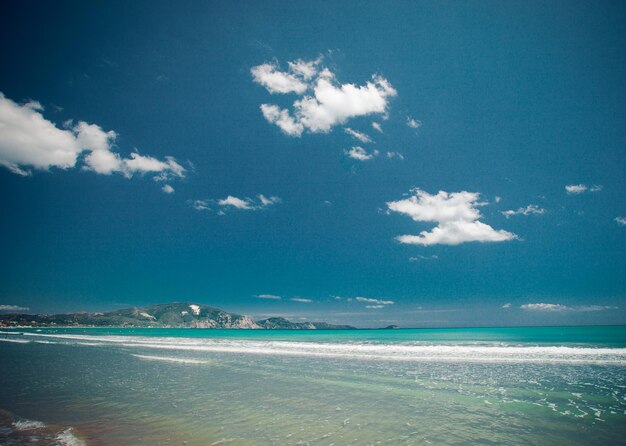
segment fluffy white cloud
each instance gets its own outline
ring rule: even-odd
[[[174,188],[170,185],[168,184],[166,184],[161,188],[163,192],[167,194],[171,194],[175,192]]]
[[[277,64],[262,64],[251,69],[254,81],[262,85],[271,93],[295,93],[301,96],[293,104],[293,111],[283,109],[273,104],[261,104],[261,110],[265,119],[269,122],[276,125],[286,134],[292,136],[299,136],[306,130],[315,133],[328,133],[335,125],[344,124],[349,118],[374,114],[386,114],[389,99],[397,95],[396,91],[386,79],[375,74],[365,85],[339,84],[334,75],[328,68],[319,69],[321,58],[311,62],[300,60],[288,63],[289,71],[280,71]]]
[[[350,128],[345,128],[344,130],[347,134],[360,141],[363,143],[369,143],[373,142],[371,138],[366,134],[352,129]]]
[[[303,303],[312,303],[313,301],[313,300],[305,298],[295,297],[289,299],[291,300],[291,301]]]
[[[22,105],[15,103],[0,93],[0,164],[17,174],[26,175],[30,174],[28,167],[44,170],[54,167],[65,169],[73,167],[76,163],[78,155],[81,151],[81,146],[77,143],[75,134],[70,130],[63,130],[58,128],[51,122],[45,119],[40,112],[44,109],[38,102],[32,101]]]
[[[519,215],[523,215],[527,216],[532,214],[541,215],[545,213],[545,209],[539,207],[539,206],[532,204],[528,205],[528,206],[514,210],[510,210],[502,211],[501,213],[508,218],[512,216]]]
[[[262,104],[260,107],[263,115],[267,121],[278,126],[284,133],[290,136],[300,136],[304,130],[304,125],[293,118],[286,109],[280,109],[278,106],[270,104]]]
[[[518,237],[514,234],[503,230],[497,230],[486,224],[478,221],[482,216],[477,208],[487,203],[479,202],[480,194],[466,191],[451,193],[443,191],[433,195],[419,189],[414,189],[414,194],[408,198],[387,203],[388,210],[410,216],[416,222],[436,222],[437,226],[430,231],[423,231],[418,235],[405,235],[397,236],[395,240],[405,244],[414,244],[427,246],[439,244],[456,245],[467,242],[498,242],[512,240]]]
[[[507,303],[501,306],[502,309],[507,309],[511,308],[512,304],[511,303]]]
[[[309,80],[317,74],[318,70],[318,65],[321,63],[322,59],[321,57],[313,61],[305,61],[301,59],[295,60],[297,61],[288,62],[288,65],[291,72],[299,76],[305,80]]]
[[[350,149],[343,152],[349,157],[361,161],[367,161],[372,159],[377,156],[378,156],[379,152],[375,150],[371,152],[368,152],[363,148],[359,146],[355,146]]]
[[[223,206],[231,206],[235,208],[244,210],[248,210],[252,209],[252,202],[246,199],[241,199],[230,195],[225,198],[218,200],[218,205]]]
[[[113,131],[104,131],[100,126],[80,121],[74,126],[68,121],[65,129],[61,129],[42,115],[43,108],[39,103],[33,101],[20,105],[0,94],[0,164],[17,174],[30,175],[30,169],[47,170],[54,168],[67,169],[76,167],[81,155],[84,154],[82,168],[106,175],[119,172],[130,178],[135,173],[158,173],[167,177],[183,177],[186,170],[171,157],[166,157],[164,161],[134,153],[128,158],[123,158],[113,150],[117,134]]]
[[[615,220],[619,225],[626,226],[626,218],[624,217],[616,217]]]
[[[261,294],[255,296],[260,299],[277,300],[281,300],[282,298],[281,296],[269,294]]]
[[[108,175],[112,174],[114,172],[119,172],[123,170],[123,162],[119,154],[106,150],[95,150],[85,157],[85,169],[94,171],[99,174]]]
[[[584,184],[577,184],[573,185],[565,185],[566,193],[575,195],[577,194],[581,194],[585,192],[598,192],[603,189],[603,185],[593,185],[589,187]]]
[[[519,306],[523,310],[529,311],[552,312],[562,312],[566,311],[577,312],[589,312],[602,311],[612,309],[616,309],[619,307],[611,306],[594,305],[574,306],[568,306],[559,304],[543,303],[530,303]]]
[[[365,308],[370,309],[378,309],[385,308],[385,306],[383,305],[366,305]]]
[[[25,307],[14,305],[0,305],[0,311],[7,311],[11,312],[20,311],[28,311],[30,307]]]
[[[381,133],[383,133],[382,127],[381,127],[380,123],[376,122],[372,122],[372,124],[371,124],[374,129]]]
[[[255,81],[265,87],[271,94],[278,93],[284,94],[287,93],[303,93],[307,90],[308,86],[299,72],[292,73],[279,71],[279,67],[275,64],[266,63],[252,68],[251,72]]]
[[[422,122],[418,120],[414,119],[410,117],[407,117],[406,123],[408,127],[415,129],[417,129],[421,127],[422,126]]]
[[[372,298],[360,297],[355,297],[355,301],[370,303],[380,305],[392,305],[396,302],[389,300],[384,300]]]

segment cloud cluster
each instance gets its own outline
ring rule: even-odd
[[[575,184],[573,185],[566,185],[565,187],[567,194],[574,195],[581,194],[587,192],[598,192],[603,189],[603,185],[594,185],[589,187],[584,184]]]
[[[545,209],[541,208],[538,206],[533,204],[529,204],[528,206],[514,210],[508,210],[500,212],[507,218],[510,218],[511,216],[520,215],[524,215],[526,216],[535,214],[536,215],[542,215],[545,213]]]
[[[225,211],[231,209],[247,211],[261,210],[281,202],[281,198],[274,196],[268,197],[260,193],[255,199],[246,197],[247,198],[239,198],[235,196],[229,195],[224,198],[215,200],[211,199],[198,199],[191,202],[192,207],[199,211],[207,211],[216,210],[219,215],[223,215]]]
[[[544,303],[530,303],[519,306],[523,310],[529,311],[548,312],[563,312],[567,311],[572,312],[591,312],[607,310],[612,309],[617,309],[617,307],[613,306],[592,305],[578,306],[568,306],[560,304]]]
[[[76,167],[79,163],[83,169],[104,175],[119,173],[129,178],[136,174],[154,174],[156,180],[165,180],[185,176],[185,169],[172,157],[167,157],[163,160],[134,153],[125,159],[113,149],[118,134],[113,131],[104,131],[100,126],[81,121],[74,125],[69,121],[65,123],[65,128],[61,129],[42,115],[43,107],[38,102],[32,101],[22,104],[18,104],[0,93],[0,164],[16,174],[26,176],[31,174],[31,169],[47,170],[51,168],[68,169]]]
[[[253,67],[251,71],[253,80],[264,87],[272,94],[296,94],[300,97],[294,103],[291,111],[272,104],[263,103],[260,108],[264,118],[270,123],[276,125],[288,136],[301,136],[305,130],[314,133],[328,133],[334,126],[342,124],[351,118],[375,114],[385,114],[389,103],[389,99],[397,95],[396,91],[384,77],[375,74],[365,85],[343,84],[338,83],[333,73],[327,68],[321,66],[322,58],[312,61],[297,60],[288,63],[288,71],[281,71],[277,63],[267,63]]]
[[[353,146],[352,148],[344,151],[345,154],[350,158],[360,161],[368,161],[374,158],[379,155],[378,149],[370,152],[369,152],[360,146]]]
[[[518,238],[515,234],[502,230],[498,230],[478,220],[483,217],[477,207],[488,204],[479,201],[480,194],[466,191],[450,193],[440,190],[435,196],[419,189],[415,189],[411,197],[387,203],[388,210],[409,216],[416,222],[434,222],[438,225],[430,231],[423,231],[418,235],[405,235],[397,236],[396,240],[404,244],[411,244],[427,246],[436,244],[455,245],[467,242],[499,242],[511,240]]]
[[[617,217],[614,219],[619,225],[623,226],[626,226],[626,218],[624,217]]]

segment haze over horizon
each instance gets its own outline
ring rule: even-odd
[[[411,3],[350,2],[298,5],[270,2],[189,2],[183,7],[165,2],[45,3],[27,1],[0,5],[0,44],[6,63],[0,74],[0,269],[0,312],[19,311],[41,312],[102,311],[176,301],[189,301],[259,318],[271,316],[370,327],[394,324],[409,327],[626,324],[626,51],[626,7],[620,3],[551,2]]]

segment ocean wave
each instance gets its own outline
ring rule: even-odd
[[[25,336],[33,338],[53,339],[58,342],[79,345],[121,346],[127,348],[164,350],[194,352],[292,356],[307,356],[325,358],[342,358],[364,360],[403,361],[509,363],[601,364],[608,365],[626,365],[626,348],[605,348],[558,346],[528,346],[496,344],[492,345],[465,345],[409,343],[336,343],[250,340],[234,339],[126,336],[14,332]]]
[[[180,363],[187,364],[205,364],[210,361],[204,360],[186,358],[170,357],[157,356],[145,355],[133,354],[132,356],[140,359],[152,361],[159,361]]]

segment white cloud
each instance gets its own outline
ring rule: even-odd
[[[282,201],[280,198],[275,196],[267,197],[262,194],[259,195],[259,200],[263,206],[267,206],[279,203]]]
[[[167,194],[171,194],[174,193],[175,190],[174,189],[171,185],[167,184],[166,184],[162,187],[162,191]]]
[[[279,67],[275,64],[266,63],[252,68],[251,72],[255,81],[265,87],[271,94],[279,93],[283,94],[288,93],[303,93],[307,90],[308,86],[300,72],[283,72],[279,71]],[[302,68],[302,65],[297,66]]]
[[[594,305],[572,306],[568,306],[559,304],[543,303],[528,303],[520,306],[521,309],[528,311],[553,312],[563,312],[567,311],[574,312],[589,312],[602,311],[612,309],[616,309],[619,307],[611,306]]]
[[[261,110],[265,119],[269,122],[276,125],[286,134],[292,136],[300,136],[304,130],[314,133],[327,133],[336,125],[345,123],[350,118],[375,114],[386,114],[389,99],[397,95],[396,91],[386,79],[376,74],[365,85],[339,84],[334,75],[328,68],[319,69],[321,58],[311,62],[300,60],[288,63],[289,71],[285,72],[279,71],[277,64],[262,64],[251,69],[254,81],[264,86],[271,93],[295,93],[301,96],[293,104],[293,110],[282,109],[275,104],[261,104]]]
[[[582,184],[566,185],[565,187],[567,194],[581,194],[585,192],[598,192],[604,189],[602,185],[593,185],[589,187],[581,183]]]
[[[282,298],[281,296],[269,294],[259,294],[261,295],[257,295],[256,297],[261,299],[276,300],[281,300]]]
[[[538,205],[530,204],[524,208],[520,208],[516,210],[508,210],[500,212],[507,218],[517,215],[523,215],[527,216],[532,214],[541,215],[545,213],[545,209],[541,208]]]
[[[626,226],[626,218],[624,217],[617,217],[614,219],[619,225]]]
[[[301,59],[295,60],[297,61],[288,62],[288,65],[291,72],[301,77],[305,80],[309,80],[317,74],[318,70],[317,66],[321,63],[322,59],[320,56],[319,58],[313,61],[305,61]]]
[[[495,203],[499,203],[501,201],[501,197],[499,196],[495,196],[494,199]]]
[[[293,118],[286,109],[280,109],[278,106],[270,104],[262,104],[260,107],[264,117],[269,122],[276,125],[286,134],[290,136],[300,136],[304,130],[304,125]]]
[[[352,129],[350,128],[344,128],[345,133],[362,142],[363,143],[369,143],[373,142],[371,138],[366,134]]]
[[[192,205],[196,210],[200,211],[211,210],[211,209],[207,200],[197,200],[193,201]]]
[[[423,231],[418,235],[399,235],[395,239],[401,243],[422,245],[426,246],[440,244],[455,245],[467,242],[498,242],[512,240],[518,238],[515,234],[502,230],[497,230],[486,224],[478,221],[482,216],[477,207],[487,204],[479,201],[480,194],[466,191],[451,193],[441,191],[435,196],[416,188],[412,197],[387,203],[388,210],[407,215],[417,222],[436,222],[437,226],[430,231]]]
[[[28,311],[29,309],[29,307],[25,307],[14,305],[6,305],[2,304],[4,305],[0,305],[0,311],[11,311],[9,312],[16,311]]]
[[[385,306],[383,305],[366,305],[365,308],[370,309],[378,309],[385,308]]]
[[[512,304],[511,303],[507,303],[501,306],[502,309],[507,309],[511,308]]]
[[[186,170],[171,157],[166,157],[165,161],[132,153],[126,160],[112,149],[118,134],[113,131],[104,131],[100,126],[80,121],[74,126],[68,121],[65,129],[61,129],[42,115],[43,107],[37,102],[32,101],[22,105],[15,103],[0,93],[0,164],[19,175],[30,175],[30,168],[45,170],[52,168],[68,169],[76,167],[81,155],[85,153],[82,168],[106,175],[121,173],[130,178],[135,173],[159,173],[169,177],[183,177]]]
[[[415,262],[423,260],[437,260],[439,257],[436,255],[425,256],[423,255],[419,255],[415,256],[409,257],[409,262]]]
[[[109,175],[115,172],[121,172],[123,164],[119,154],[106,150],[95,150],[85,157],[85,169],[94,171],[99,174]]]
[[[253,208],[253,207],[250,201],[246,199],[241,199],[230,195],[225,198],[218,200],[217,204],[221,206],[231,206],[235,208],[245,210],[249,210]]]
[[[293,298],[288,299],[295,302],[305,303],[309,303],[314,302],[310,299],[297,297],[293,297]]]
[[[266,196],[262,194],[258,194],[258,199],[248,198],[241,198],[230,195],[224,198],[216,200],[202,199],[196,200],[191,203],[194,209],[201,211],[216,208],[219,215],[224,215],[226,209],[230,208],[247,211],[260,210],[272,205],[280,203],[282,201],[279,197],[273,196]]]
[[[583,184],[579,184],[577,185],[566,185],[565,188],[568,194],[579,194],[584,192],[587,191],[587,186]]]
[[[355,301],[370,303],[380,305],[392,305],[396,302],[389,300],[384,300],[372,298],[360,297],[355,297]]]
[[[393,158],[397,158],[401,160],[404,160],[404,156],[402,153],[398,152],[388,151],[386,154],[387,158],[391,159]]]
[[[380,123],[376,122],[372,122],[371,125],[374,129],[381,133],[383,133],[382,127],[381,127]]]
[[[418,120],[414,119],[410,117],[407,117],[406,123],[408,127],[415,129],[417,129],[421,127],[422,126],[422,122]]]
[[[368,153],[365,149],[359,146],[355,146],[350,149],[343,152],[349,157],[361,161],[367,161],[372,159],[380,153],[376,150]]]

